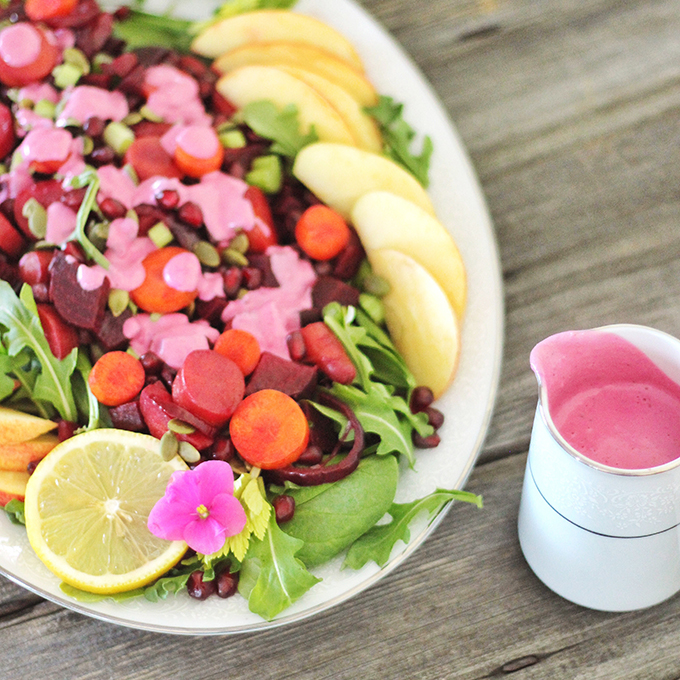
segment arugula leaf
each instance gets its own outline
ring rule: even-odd
[[[385,144],[385,153],[405,168],[426,188],[429,184],[428,176],[430,160],[433,149],[432,139],[428,136],[424,138],[420,154],[416,155],[409,149],[416,136],[416,132],[403,118],[403,104],[396,103],[390,96],[380,95],[377,106],[365,108],[366,112],[374,118],[378,124],[382,133]]]
[[[123,601],[137,597],[142,595],[144,591],[140,588],[115,594],[101,594],[84,591],[66,583],[62,582],[59,587],[62,592],[68,596],[78,601],[88,603],[98,602],[103,600],[110,599],[116,601]]]
[[[30,287],[23,285],[20,300],[6,281],[0,281],[0,323],[6,330],[2,335],[2,340],[9,356],[18,356],[26,347],[32,351],[40,365],[40,370],[33,385],[22,385],[28,389],[33,402],[40,408],[42,402],[51,403],[65,421],[77,421],[77,413],[70,378],[75,368],[78,350],[74,349],[66,358],[60,361],[53,356],[46,339],[38,315],[34,312],[35,306]],[[20,381],[20,371],[15,369],[14,373]]]
[[[357,418],[365,431],[371,432],[379,435],[380,442],[376,451],[378,455],[384,455],[392,453],[400,453],[407,458],[411,466],[415,464],[414,451],[411,436],[411,427],[409,421],[400,421],[390,403],[390,396],[384,386],[378,383],[374,383],[370,392],[366,393],[352,386],[342,385],[334,382],[329,392],[351,407]]]
[[[342,568],[349,567],[353,569],[359,569],[372,560],[382,567],[388,560],[392,550],[397,541],[401,540],[406,543],[410,540],[409,526],[413,519],[422,512],[427,512],[431,521],[448,502],[456,500],[472,503],[481,509],[482,505],[481,497],[466,491],[436,489],[436,491],[421,499],[405,504],[393,504],[388,511],[393,519],[388,523],[375,526],[368,531],[350,546]]]
[[[364,534],[382,518],[393,503],[398,481],[398,464],[395,456],[370,456],[361,460],[359,466],[352,474],[335,483],[287,491],[296,501],[295,515],[283,527],[286,533],[304,542],[297,556],[308,566],[315,566],[328,561]]]
[[[17,365],[16,357],[11,357],[4,352],[4,347],[0,344],[0,401],[2,401],[14,393],[15,389],[15,379],[8,374],[12,373]]]
[[[25,525],[24,502],[14,498],[9,501],[4,507],[4,510],[13,524]]]
[[[193,38],[189,31],[193,24],[191,21],[180,19],[166,15],[160,16],[133,9],[125,20],[115,22],[114,35],[118,38],[126,41],[128,51],[140,47],[152,45],[173,49],[183,52],[188,52]]]
[[[268,530],[263,539],[252,539],[246,556],[241,566],[238,590],[240,594],[248,599],[250,611],[270,620],[297,600],[320,580],[309,572],[296,555],[303,546],[303,542],[284,533],[277,524],[275,514],[271,513]]]
[[[271,152],[286,156],[295,157],[302,147],[318,140],[318,138],[313,128],[305,135],[300,133],[297,107],[291,104],[280,110],[270,101],[263,100],[249,103],[240,112],[245,123],[256,133],[262,137],[273,140],[274,144],[270,148]]]

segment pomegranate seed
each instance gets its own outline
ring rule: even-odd
[[[425,386],[419,386],[413,389],[410,401],[410,410],[414,413],[424,410],[432,404],[434,400],[434,396],[431,389]]]
[[[413,442],[416,447],[423,449],[430,448],[434,448],[438,446],[441,440],[438,434],[433,434],[426,437],[423,437],[414,431],[412,437]]]
[[[152,352],[147,352],[139,358],[146,375],[159,375],[164,367],[164,362],[159,356]]]
[[[106,218],[110,220],[126,217],[127,209],[123,204],[114,198],[108,197],[101,202],[99,207]]]
[[[85,187],[66,192],[60,197],[60,202],[77,212],[84,198],[86,191]]]
[[[73,436],[75,432],[78,427],[78,423],[63,420],[59,420],[57,428],[57,435],[60,442],[62,442],[69,438]]]
[[[119,8],[114,12],[114,18],[118,21],[123,21],[129,17],[131,10],[129,6],[123,6]]]
[[[156,201],[158,205],[166,209],[170,210],[174,210],[179,204],[180,197],[177,191],[173,190],[163,190],[160,194],[156,196]]]
[[[217,589],[215,581],[203,581],[203,572],[199,571],[194,571],[189,577],[187,584],[187,589],[190,596],[196,599],[203,600],[207,599],[211,595],[215,593]]]
[[[195,203],[191,202],[187,202],[179,207],[178,214],[179,219],[188,224],[195,227],[200,227],[203,223],[203,215],[200,207]]]
[[[262,283],[262,270],[252,267],[245,267],[242,269],[243,281],[245,287],[249,290],[254,290],[260,287]]]
[[[181,70],[196,78],[200,78],[207,72],[208,68],[204,63],[197,58],[191,55],[182,55],[179,59],[177,67]]]
[[[105,127],[105,123],[103,119],[97,116],[93,116],[88,118],[83,125],[83,130],[85,134],[93,138],[101,137],[104,131]]]
[[[233,266],[226,269],[223,274],[225,294],[230,298],[234,298],[237,294],[240,288],[243,276],[241,269],[235,266]]]
[[[37,467],[37,466],[40,461],[38,460],[31,460],[27,465],[26,471],[27,471],[30,476],[33,472],[34,472]]]
[[[111,164],[115,159],[115,153],[111,147],[105,146],[94,149],[88,157],[91,162],[96,166],[99,166]]]
[[[218,437],[208,451],[208,457],[215,460],[228,461],[234,457],[235,453],[235,448],[231,440],[225,437]]]
[[[294,361],[302,361],[306,354],[306,348],[302,334],[298,329],[287,336],[287,345],[291,359]]]
[[[295,501],[293,497],[285,494],[277,497],[273,502],[277,524],[281,524],[289,521],[293,518],[295,511]]]
[[[176,370],[166,364],[162,368],[160,375],[161,379],[169,390],[172,388],[172,384],[176,376],[177,372]]]
[[[436,431],[443,425],[445,417],[443,413],[437,409],[433,407],[427,407],[424,411],[428,417],[428,422]]]
[[[122,78],[126,77],[138,64],[137,56],[132,52],[126,52],[117,57],[109,64],[102,65],[102,71],[107,74],[110,73]]]
[[[83,250],[79,243],[72,241],[68,241],[63,248],[63,252],[67,255],[70,255],[75,258],[78,262],[82,263],[86,263],[86,258]]]
[[[239,577],[238,572],[234,573],[230,573],[229,569],[225,569],[215,578],[217,595],[221,598],[227,598],[232,596],[237,592]]]

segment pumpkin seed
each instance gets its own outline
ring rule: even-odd
[[[168,430],[163,435],[160,440],[159,449],[161,456],[165,461],[169,461],[177,455],[179,451],[179,442],[173,433]]]
[[[220,264],[220,256],[218,251],[212,244],[207,241],[198,241],[193,247],[193,251],[201,263],[202,264],[208,267],[217,268]]]
[[[171,419],[168,423],[168,429],[176,434],[191,434],[195,432],[195,428],[188,423],[179,419]]]
[[[185,462],[190,463],[194,463],[198,462],[201,458],[199,451],[192,445],[184,440],[179,443],[179,455]]]

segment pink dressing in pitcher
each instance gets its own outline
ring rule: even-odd
[[[572,331],[551,336],[537,345],[531,353],[531,366],[547,396],[542,406],[547,410],[557,430],[572,447],[590,460],[619,469],[643,469],[662,465],[680,457],[680,385],[671,379],[640,350],[628,341],[613,333],[597,331]]]

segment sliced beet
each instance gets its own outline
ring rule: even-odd
[[[334,301],[346,306],[357,306],[359,301],[359,290],[339,279],[332,276],[319,276],[314,285],[312,291],[313,307],[322,309],[329,303]]]
[[[115,428],[138,432],[143,432],[146,426],[140,407],[139,400],[135,400],[115,407],[109,408],[109,414]]]
[[[36,305],[40,321],[47,341],[52,353],[57,359],[62,360],[69,355],[71,351],[79,345],[79,335],[77,329],[65,322],[58,313],[54,306],[49,304],[40,303]]]
[[[342,344],[326,324],[322,321],[312,323],[302,328],[301,332],[305,342],[306,352],[306,360],[314,364],[333,381],[343,384],[351,384],[356,376],[356,369]]]
[[[141,412],[147,427],[152,435],[160,439],[168,429],[168,423],[176,417],[167,411],[173,404],[172,397],[160,381],[145,386],[140,395],[139,402]],[[213,445],[213,438],[198,431],[190,434],[176,434],[177,440],[186,441],[199,450],[205,449]]]
[[[131,310],[127,309],[116,318],[109,310],[105,311],[102,323],[96,331],[96,335],[99,342],[106,351],[110,351],[120,349],[126,349],[129,340],[123,333],[123,326],[126,320],[132,316]]]
[[[217,324],[221,319],[222,313],[227,304],[226,298],[222,297],[216,297],[209,301],[203,301],[198,298],[195,302],[195,313],[196,317],[206,320],[212,325]]]
[[[50,267],[50,299],[61,316],[65,321],[75,326],[97,332],[103,321],[110,288],[110,284],[107,277],[99,288],[89,291],[83,289],[77,281],[77,272],[79,263],[62,252],[57,252],[53,258]]]
[[[318,373],[316,367],[286,360],[268,352],[263,352],[257,366],[246,387],[246,396],[263,389],[273,389],[283,392],[294,399],[308,398],[312,394],[317,385]]]

